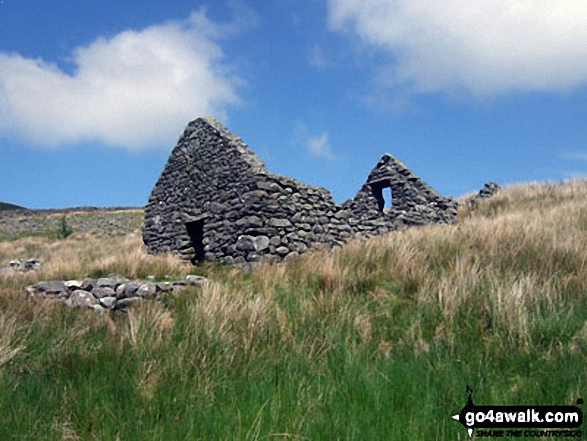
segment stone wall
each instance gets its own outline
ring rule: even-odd
[[[291,179],[269,173],[263,164],[242,140],[211,118],[200,118],[190,123],[181,137],[152,193],[145,210],[143,238],[149,252],[154,253],[177,252],[194,263],[205,261],[216,261],[228,264],[253,262],[262,258],[279,259],[296,256],[312,248],[339,246],[354,236],[380,234],[405,225],[418,225],[436,222],[451,223],[456,221],[456,201],[442,197],[390,155],[385,154],[355,198],[338,207],[326,189],[310,186]],[[384,210],[380,199],[382,189],[389,187],[393,193],[393,206],[391,210]]]

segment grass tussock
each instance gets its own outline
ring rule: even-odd
[[[36,278],[75,278],[113,274],[134,278],[148,275],[182,277],[195,270],[172,257],[151,257],[142,251],[139,234],[114,238],[73,235],[62,241],[28,237],[0,245],[0,260],[27,256],[32,251],[46,263],[39,275],[24,274],[0,280],[0,393],[12,395],[10,403],[0,402],[0,438],[26,436],[41,439],[465,439],[462,427],[449,418],[465,404],[467,383],[475,389],[475,402],[490,404],[569,404],[586,395],[587,326],[587,180],[557,184],[516,185],[503,189],[496,197],[473,206],[462,202],[458,226],[433,226],[406,230],[368,241],[356,241],[331,252],[312,252],[291,263],[262,263],[250,274],[240,269],[205,266],[196,270],[213,281],[201,289],[188,290],[111,317],[23,300],[19,292]]]

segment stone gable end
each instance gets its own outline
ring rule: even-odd
[[[213,118],[199,118],[188,125],[173,151],[146,205],[143,229],[143,239],[148,251],[153,254],[175,252],[195,264],[205,261],[213,261],[231,264],[254,262],[264,258],[277,260],[296,256],[312,248],[329,248],[342,245],[352,237],[369,237],[395,230],[404,226],[456,222],[456,201],[439,195],[398,160],[387,154],[382,157],[355,198],[339,206],[333,200],[328,190],[304,184],[293,179],[269,173],[262,162],[244,142]],[[391,208],[385,209],[383,191],[391,192]]]

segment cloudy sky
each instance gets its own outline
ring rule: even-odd
[[[353,196],[383,153],[393,153],[442,194],[458,196],[481,188],[486,181],[507,183],[587,177],[587,3],[583,0],[337,0],[119,1],[81,2],[77,0],[0,0],[0,200],[35,208],[78,206],[143,206],[185,124],[204,114],[216,117],[247,142],[273,172],[328,188],[339,203]]]

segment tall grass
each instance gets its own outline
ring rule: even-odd
[[[186,266],[173,257],[151,257],[143,252],[138,234],[123,239],[73,235],[62,241],[37,238],[0,244],[0,259],[19,257],[32,249],[47,263],[39,275],[21,275],[0,281],[0,394],[11,399],[0,399],[0,438],[5,439],[292,439],[466,439],[465,430],[449,418],[466,403],[465,385],[473,386],[478,404],[572,404],[587,393],[587,181],[509,186],[494,198],[473,207],[463,203],[458,226],[432,226],[398,232],[368,241],[356,241],[331,252],[313,252],[289,263],[262,263],[250,274],[237,268]],[[192,271],[209,276],[213,283],[131,309],[127,314],[101,315],[22,299],[22,287],[37,278],[79,277],[112,273],[133,278],[149,275],[180,277]]]

